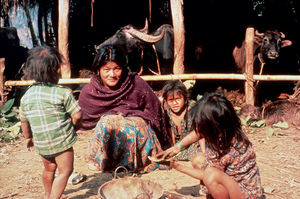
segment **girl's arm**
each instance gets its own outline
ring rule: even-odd
[[[206,150],[205,147],[206,149],[205,143],[205,139],[203,138],[202,137],[199,141],[201,151],[202,151],[204,154]]]
[[[155,156],[158,159],[167,159],[172,157],[176,155],[186,147],[190,146],[192,144],[202,138],[198,133],[197,135],[195,131],[191,131],[189,134],[184,137],[181,141],[177,143],[172,147],[166,150],[159,153]]]
[[[33,145],[32,134],[29,122],[25,121],[21,121],[21,128],[24,136],[26,140],[25,143],[26,141],[26,147],[29,151]]]
[[[200,134],[197,134],[194,130],[192,131],[181,140],[178,144],[182,146],[184,148],[189,146],[195,142],[200,140],[202,138]]]
[[[32,133],[30,128],[30,124],[26,121],[21,121],[21,127],[23,134],[25,138],[25,139],[32,138]]]
[[[173,130],[172,129],[171,127],[170,129],[172,142],[173,147],[175,144],[175,134]]]
[[[78,130],[80,127],[82,116],[82,112],[80,111],[75,114],[71,116],[73,127],[74,125],[75,130]]]

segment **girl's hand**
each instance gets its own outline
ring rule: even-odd
[[[31,138],[27,138],[25,142],[26,146],[26,148],[29,150],[27,151],[32,151],[34,146],[33,141],[33,139]]]
[[[181,150],[179,146],[178,145],[174,145],[174,146],[166,150],[159,153],[154,157],[157,159],[161,159],[163,160],[171,158],[178,154]]]

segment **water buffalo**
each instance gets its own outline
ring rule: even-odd
[[[261,73],[260,71],[261,67],[265,64],[271,64],[278,61],[280,53],[281,48],[292,45],[292,42],[289,40],[284,40],[285,36],[285,34],[277,30],[268,30],[263,33],[261,33],[256,30],[255,32],[254,41],[254,45],[253,49],[254,51],[253,55],[254,55],[254,74]],[[245,55],[245,42],[244,40],[240,46],[235,46],[235,47],[232,54],[237,67],[240,72],[244,73],[245,71],[246,58]]]
[[[101,46],[106,44],[121,45],[125,50],[128,55],[129,62],[129,66],[132,71],[142,73],[144,68],[143,66],[147,67],[150,71],[160,73],[160,65],[162,65],[163,72],[164,71],[169,69],[165,69],[173,65],[174,46],[174,38],[173,27],[168,24],[164,24],[150,34],[148,29],[146,26],[142,29],[137,29],[130,25],[125,26],[121,28],[112,36],[96,47],[97,51]],[[165,66],[166,62],[170,64],[169,66]]]
[[[285,34],[277,30],[268,30],[263,33],[259,33],[256,29],[254,37],[253,55],[254,55],[253,61],[254,67],[253,65],[254,74],[287,74],[294,70],[294,65],[287,63],[280,63],[278,59],[283,59],[281,49],[282,48],[292,45],[292,41],[285,39]],[[271,81],[273,82],[262,82],[258,84],[258,80],[255,84],[256,90],[256,104],[260,105],[268,100],[276,100],[278,96],[282,93],[289,93],[292,88],[292,82],[284,82],[286,83]],[[232,54],[237,67],[239,72],[245,73],[246,56],[245,58],[245,41],[243,41],[241,46],[235,46]],[[269,89],[271,88],[277,88],[275,89]]]

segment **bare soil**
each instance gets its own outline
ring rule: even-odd
[[[262,183],[265,193],[266,198],[271,199],[300,199],[300,130],[291,127],[285,130],[275,129],[275,135],[270,136],[267,132],[267,127],[249,131],[248,136],[254,145],[257,157],[257,161],[260,168]],[[34,152],[27,151],[24,144],[24,138],[21,136],[15,143],[0,143],[0,199],[7,198],[20,199],[28,198],[33,199],[42,198],[43,194],[43,187],[41,177],[43,166],[39,156]],[[75,153],[75,166],[74,173],[80,173],[87,176],[86,180],[76,185],[68,184],[64,192],[65,198],[74,199],[80,199],[85,198],[94,199],[98,198],[97,193],[100,186],[104,183],[110,181],[113,177],[111,173],[101,173],[89,170],[87,166],[86,156],[91,132],[78,132],[79,138],[74,147]],[[153,172],[139,176],[141,178],[150,180],[158,183],[162,186],[164,190],[176,192],[186,195],[187,198],[197,198],[194,196],[199,196],[199,181],[174,170],[165,171],[157,170]],[[186,165],[190,162],[182,162]]]

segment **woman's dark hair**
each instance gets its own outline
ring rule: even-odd
[[[241,125],[240,120],[235,111],[230,101],[225,97],[223,93],[217,92],[211,93],[206,93],[191,109],[189,113],[192,119],[193,127],[196,131],[198,133],[202,135],[213,150],[217,151],[219,155],[225,152],[230,146],[234,137],[236,140],[244,143],[246,147],[251,143],[241,129]]]
[[[174,94],[175,92],[179,94],[183,95],[185,103],[187,106],[189,96],[188,93],[188,91],[184,84],[181,81],[177,80],[170,80],[166,82],[162,90],[162,96],[164,100],[164,103],[166,100],[168,95],[170,94]]]
[[[98,51],[98,52],[95,57],[91,68],[94,73],[97,73],[100,67],[107,64],[109,62],[114,62],[118,64],[122,69],[123,76],[127,76],[128,72],[127,66],[128,62],[128,60],[127,56],[124,52],[123,48],[121,46],[117,45],[113,45],[107,44],[109,45],[104,45],[99,48]]]
[[[34,80],[37,82],[54,83],[58,83],[59,78],[58,71],[58,70],[63,62],[63,58],[61,54],[54,48],[46,45],[42,45],[44,46],[39,46],[35,47],[30,50],[25,64],[24,75],[24,79],[29,80]]]

